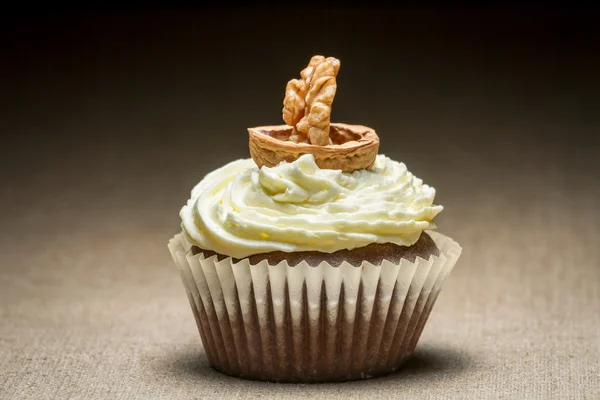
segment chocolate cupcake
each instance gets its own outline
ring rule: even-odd
[[[378,154],[379,139],[373,129],[362,126],[329,123],[340,63],[337,59],[315,56],[299,78],[288,83],[283,113],[286,125],[249,128],[251,159],[236,160],[208,174],[192,191],[191,198],[181,210],[182,232],[169,241],[169,248],[181,275],[209,362],[216,369],[230,375],[246,378],[282,382],[309,382],[340,381],[367,378],[397,370],[413,351],[443,283],[462,251],[456,242],[434,231],[433,219],[443,208],[434,204],[435,190],[410,173],[404,164]]]

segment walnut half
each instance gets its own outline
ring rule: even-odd
[[[324,146],[332,143],[329,137],[330,125],[331,106],[334,99],[337,87],[336,79],[340,66],[340,61],[332,57],[313,56],[308,65],[301,73],[301,79],[292,79],[287,83],[285,99],[283,103],[284,107],[282,112],[284,121],[294,128],[289,140],[298,143],[306,143]]]

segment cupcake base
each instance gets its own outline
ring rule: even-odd
[[[219,259],[214,255],[205,259],[204,254],[191,254],[191,245],[182,234],[176,235],[168,244],[180,273],[209,362],[215,369],[228,375],[249,379],[279,382],[327,382],[365,379],[391,372],[399,368],[414,350],[443,283],[460,255],[460,245],[439,233],[429,232],[440,252],[426,260],[418,256],[412,261],[403,258],[398,264],[384,260],[379,267],[365,261],[356,266],[345,262],[336,267],[324,262],[313,268],[305,262],[290,267],[286,260],[271,266],[266,260],[253,265],[247,260]]]

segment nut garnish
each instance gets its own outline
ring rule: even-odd
[[[332,57],[313,56],[307,67],[302,70],[300,79],[292,79],[287,83],[282,116],[287,125],[248,127],[250,155],[258,167],[273,167],[283,162],[292,162],[305,154],[312,154],[318,167],[324,169],[340,170],[346,172],[372,168],[377,156],[380,142],[375,130],[365,126],[330,122],[331,108],[337,89],[336,79],[340,66],[340,61]]]
[[[286,86],[286,95],[283,103],[284,107],[282,112],[284,121],[294,128],[288,140],[298,143],[306,143],[323,146],[332,144],[329,134],[330,130],[330,123],[331,107],[337,88],[336,77],[340,67],[340,61],[332,57],[313,56],[308,65],[301,73],[302,79],[291,79]]]

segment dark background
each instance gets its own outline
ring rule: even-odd
[[[558,193],[574,185],[598,190],[600,59],[598,12],[593,8],[489,5],[485,7],[384,6],[380,4],[314,7],[276,6],[264,3],[254,6],[167,6],[151,3],[145,6],[58,6],[30,10],[14,9],[4,16],[1,54],[3,142],[2,173],[3,200],[11,207],[42,208],[33,192],[55,194],[44,199],[43,207],[64,207],[87,214],[111,207],[123,207],[147,215],[153,207],[164,208],[165,214],[153,215],[176,223],[176,212],[192,185],[210,170],[233,159],[248,156],[246,127],[279,123],[286,81],[297,76],[313,53],[338,57],[342,63],[332,120],[375,127],[382,140],[381,152],[407,163],[415,173],[437,188],[442,203],[478,196],[483,183],[491,196],[501,196],[508,186],[519,186],[523,196],[545,197],[538,187]],[[95,208],[78,198],[90,193],[105,202]],[[10,213],[11,225],[21,225],[22,215]]]
[[[297,76],[313,53],[338,57],[342,63],[332,120],[369,125],[377,130],[382,140],[381,152],[405,162],[416,173],[438,189],[440,202],[447,202],[480,195],[480,185],[485,183],[490,196],[501,196],[508,186],[519,186],[523,196],[546,197],[537,187],[561,193],[571,185],[598,188],[600,57],[598,13],[595,8],[520,6],[453,7],[360,5],[315,7],[273,6],[265,2],[256,6],[167,7],[152,3],[146,6],[57,6],[30,10],[17,8],[3,16],[1,57],[2,95],[2,198],[9,208],[65,207],[85,214],[119,206],[147,215],[156,206],[165,212],[152,218],[176,223],[176,213],[194,183],[207,172],[232,159],[248,156],[246,127],[281,123],[281,105],[287,80]],[[94,207],[78,197],[90,193],[105,202]],[[22,224],[23,213],[9,213],[9,227]],[[33,193],[55,193],[41,202]],[[556,171],[559,177],[549,178],[548,171]]]
[[[304,395],[443,398],[566,398],[599,396],[600,224],[600,15],[596,7],[524,4],[449,7],[408,3],[393,8],[376,2],[346,6],[308,2],[279,5],[264,3],[251,6],[176,6],[156,3],[101,6],[92,3],[39,5],[17,4],[3,10],[0,26],[0,284],[0,398],[165,398],[214,396]],[[381,152],[407,164],[409,170],[437,189],[436,201],[446,207],[436,220],[440,231],[458,241],[465,249],[442,293],[408,370],[379,380],[345,386],[269,386],[226,378],[208,368],[182,288],[165,245],[179,229],[178,213],[193,186],[208,172],[234,159],[248,156],[246,127],[279,124],[286,81],[295,78],[314,53],[341,59],[332,121],[369,125],[381,135]]]

